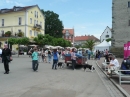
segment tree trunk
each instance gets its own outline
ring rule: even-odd
[[[19,56],[19,50],[20,52],[19,47],[20,45],[18,43],[18,58]]]

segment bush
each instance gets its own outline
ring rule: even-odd
[[[22,32],[18,32],[17,36],[18,34],[18,37],[23,37],[24,35],[24,33]]]
[[[11,31],[7,31],[6,33],[5,31],[5,36],[8,36],[6,37],[11,36]]]

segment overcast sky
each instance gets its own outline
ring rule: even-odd
[[[54,12],[58,14],[59,15],[59,19],[63,22],[64,28],[74,28],[75,32],[75,36],[88,35],[93,35],[98,38],[100,38],[100,36],[103,32],[107,26],[112,27],[112,0],[0,0],[0,9],[5,8],[11,8],[14,6],[24,6],[37,5],[41,8],[39,9],[44,9],[45,11],[49,10]]]

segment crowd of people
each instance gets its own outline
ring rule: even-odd
[[[115,69],[119,67],[119,63],[115,56],[110,54],[108,50],[107,49],[103,51],[96,50],[96,52],[92,52],[92,51],[88,49],[87,50],[79,49],[79,50],[72,48],[74,49],[59,49],[55,48],[51,49],[40,49],[36,47],[33,48],[31,48],[28,52],[30,58],[31,56],[32,60],[32,68],[35,72],[36,71],[38,70],[39,62],[43,62],[51,64],[52,60],[53,61],[52,65],[52,69],[57,69],[57,64],[59,60],[60,59],[64,59],[66,54],[70,54],[71,56],[72,64],[72,68],[75,69],[76,60],[77,56],[76,56],[77,54],[81,56],[86,56],[89,61],[92,57],[95,59],[101,60],[100,59],[101,56],[105,57],[105,59],[108,65],[108,74],[109,74],[111,69]],[[3,74],[9,74],[9,63],[12,59],[12,57],[11,50],[9,49],[7,44],[5,44],[4,47],[4,49],[0,49],[0,53],[1,59],[4,64],[5,73]],[[128,63],[130,63],[130,61],[128,60],[125,61]],[[130,58],[130,57],[128,58],[129,60]],[[123,63],[125,64],[124,61]]]

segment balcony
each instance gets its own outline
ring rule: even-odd
[[[41,25],[37,24],[36,25],[35,23],[34,28],[41,29],[43,27]]]
[[[41,32],[41,30],[42,26],[38,24],[35,24],[32,29],[32,30],[36,31]]]

